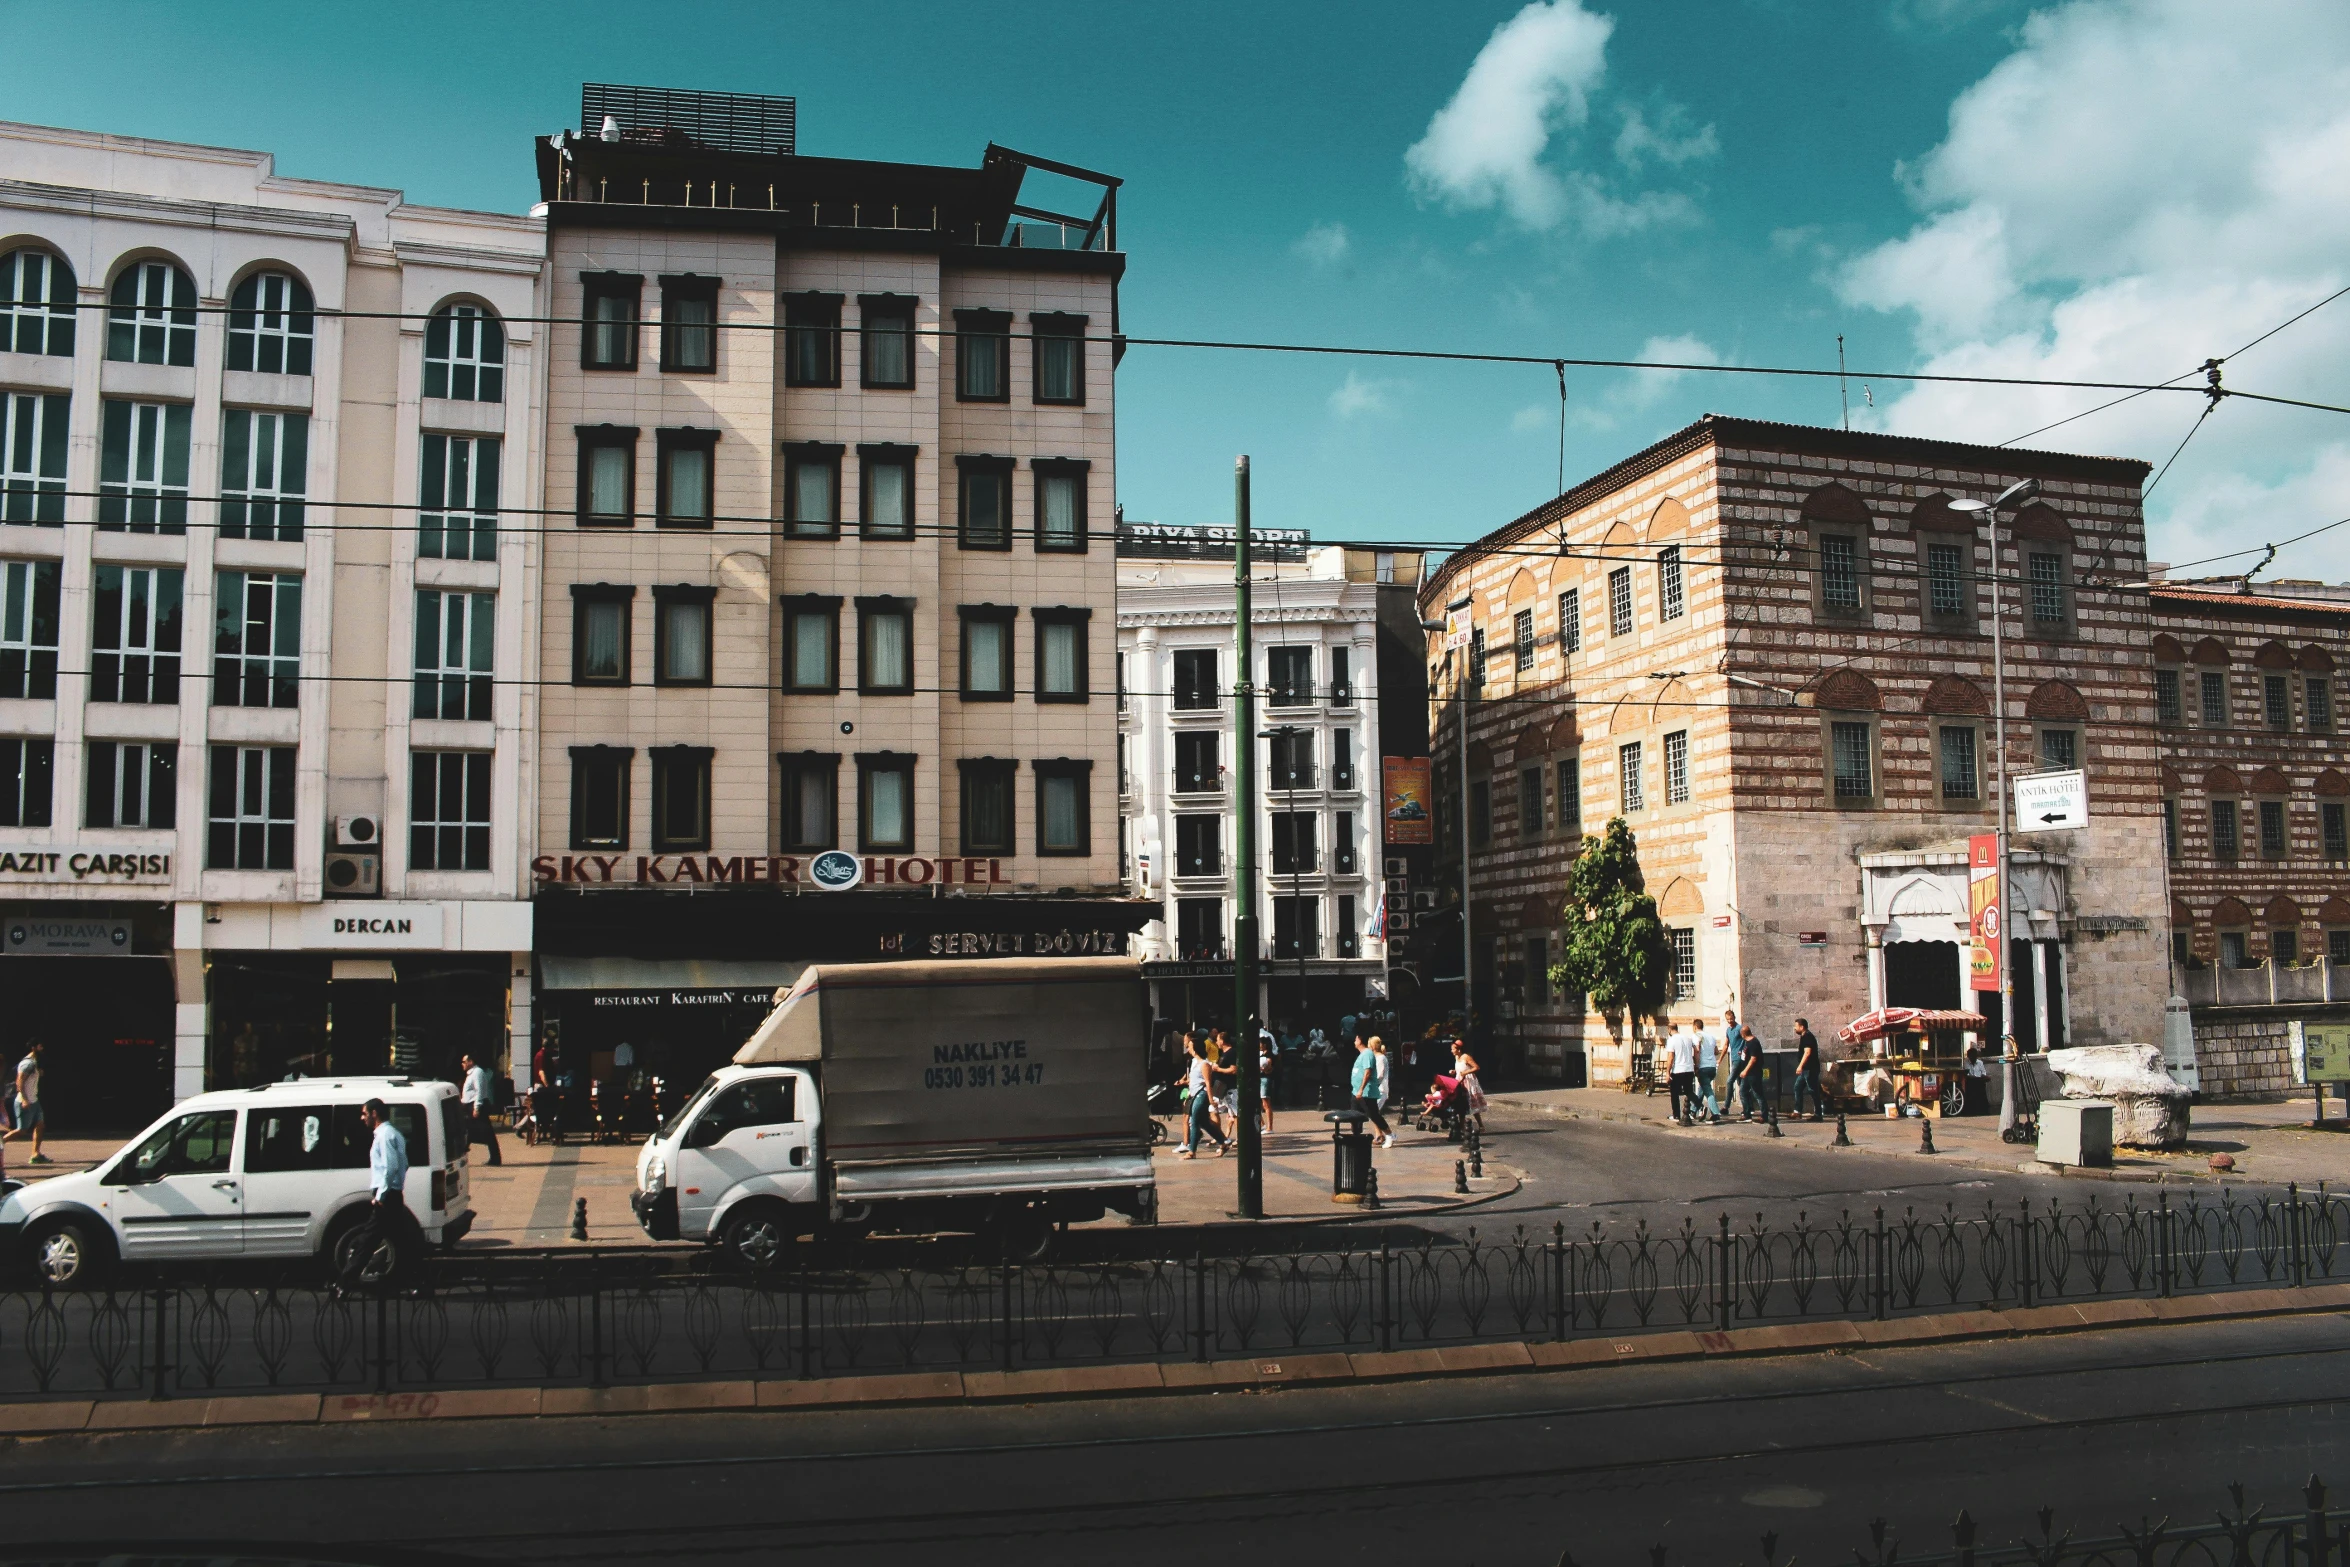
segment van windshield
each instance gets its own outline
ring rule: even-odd
[[[662,1139],[666,1140],[674,1137],[692,1114],[697,1110],[714,1091],[718,1083],[718,1077],[714,1074],[702,1082],[688,1099],[662,1126],[659,1134]]]

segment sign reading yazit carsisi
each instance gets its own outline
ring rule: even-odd
[[[981,857],[910,857],[853,854],[840,849],[799,856],[747,855],[601,855],[589,853],[538,856],[532,863],[533,878],[541,885],[767,886],[797,890],[846,891],[861,887],[884,889],[932,886],[1004,886],[1013,883],[1002,859]]]
[[[166,852],[129,852],[69,848],[65,849],[0,852],[0,882],[71,883],[169,882],[172,874],[172,856]]]

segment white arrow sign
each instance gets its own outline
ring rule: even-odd
[[[2014,786],[2017,831],[2026,832],[2057,831],[2084,828],[2088,820],[2085,774],[2080,769],[2039,773],[2016,778]]]

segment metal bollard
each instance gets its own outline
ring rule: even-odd
[[[1468,1156],[1469,1172],[1472,1177],[1483,1178],[1484,1174],[1482,1160],[1481,1131],[1472,1127],[1468,1142]]]
[[[1366,1172],[1366,1190],[1363,1206],[1369,1209],[1378,1209],[1381,1205],[1379,1199],[1376,1167],[1374,1166]]]
[[[1471,1190],[1468,1184],[1466,1165],[1465,1161],[1455,1160],[1454,1194],[1467,1195]]]
[[[1921,1143],[1918,1151],[1923,1154],[1933,1154],[1937,1152],[1932,1131],[1932,1122],[1930,1118],[1920,1117]]]
[[[1848,1135],[1845,1113],[1840,1110],[1836,1119],[1837,1132],[1831,1147],[1853,1147]]]
[[[570,1231],[570,1239],[582,1242],[589,1240],[587,1222],[587,1206],[585,1197],[575,1199]]]

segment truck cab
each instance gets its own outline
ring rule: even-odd
[[[632,1205],[642,1226],[655,1238],[709,1242],[724,1239],[747,1261],[771,1260],[793,1233],[806,1233],[819,1217],[821,1104],[811,1073],[795,1068],[728,1066],[711,1075],[646,1143],[639,1156]]]

